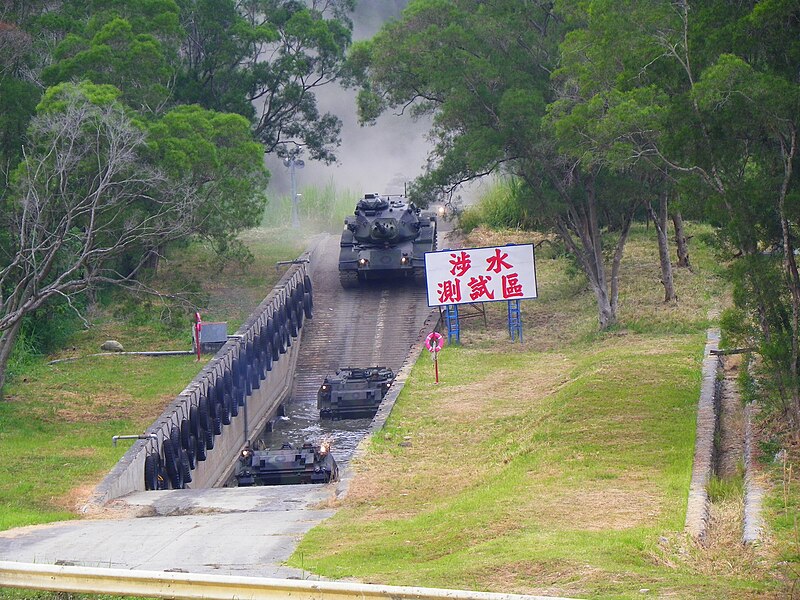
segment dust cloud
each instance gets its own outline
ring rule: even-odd
[[[383,114],[373,126],[359,126],[356,111],[355,90],[346,90],[336,85],[328,85],[316,91],[320,113],[331,112],[342,120],[341,145],[335,152],[339,162],[330,166],[305,158],[305,168],[296,171],[298,190],[308,186],[323,188],[332,182],[336,189],[353,193],[356,198],[367,192],[387,194],[400,194],[404,192],[404,185],[422,174],[431,145],[426,138],[431,123],[429,119],[412,119],[409,115]],[[371,38],[387,20],[399,17],[408,0],[360,0],[353,15],[355,41]],[[287,196],[291,193],[288,169],[275,156],[267,156],[266,163],[272,175],[268,192],[268,196]]]

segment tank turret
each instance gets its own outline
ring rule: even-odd
[[[346,217],[340,247],[339,271],[343,287],[349,287],[367,279],[382,277],[410,277],[425,282],[424,253],[435,250],[436,230],[436,213],[421,210],[403,196],[381,196],[377,194],[367,194],[356,204],[354,215]]]

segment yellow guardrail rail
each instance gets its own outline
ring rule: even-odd
[[[274,579],[204,574],[143,571],[23,563],[0,561],[0,587],[80,593],[108,594],[181,599],[232,600],[290,599],[295,600],[440,600],[568,600],[551,597],[413,587],[384,586],[343,582]]]

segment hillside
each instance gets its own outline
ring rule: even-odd
[[[371,439],[337,515],[306,537],[291,564],[329,578],[352,578],[366,582],[589,597],[784,598],[798,554],[793,522],[798,496],[795,482],[776,465],[764,465],[764,477],[774,484],[767,503],[769,541],[751,550],[739,544],[741,490],[720,502],[720,517],[708,547],[699,547],[682,534],[692,457],[701,360],[710,313],[728,304],[726,286],[708,240],[710,229],[693,227],[693,271],[677,271],[678,304],[663,305],[652,231],[640,226],[634,229],[623,263],[620,326],[604,334],[597,333],[594,300],[584,281],[558,247],[544,241],[537,250],[538,300],[523,302],[524,343],[509,343],[504,305],[487,305],[487,327],[480,317],[464,321],[461,346],[447,346],[440,355],[441,384],[435,386],[429,357],[420,357],[384,431]],[[162,405],[200,366],[190,357],[159,359],[100,357],[48,366],[45,356],[10,386],[9,402],[0,404],[0,528],[74,517],[82,499],[125,449],[111,447],[110,435],[138,430],[152,420]],[[207,319],[229,319],[234,327],[277,275],[274,261],[295,256],[300,250],[274,229],[251,231],[245,239],[257,258],[252,267],[216,269],[212,257],[197,248],[171,256],[158,285],[190,288],[204,300]],[[151,304],[115,309],[113,302],[98,310],[90,330],[80,333],[58,358],[92,353],[105,338],[116,337],[131,349],[186,346],[186,331],[166,327]],[[541,240],[541,236],[515,231],[497,233],[478,229],[463,244],[480,246]],[[61,476],[42,487],[41,474],[57,468]]]
[[[460,346],[447,346],[440,355],[441,384],[435,386],[429,358],[421,356],[384,431],[373,438],[338,514],[306,536],[291,562],[319,575],[379,583],[587,597],[784,597],[787,571],[779,569],[780,555],[787,547],[781,533],[759,548],[742,549],[737,528],[716,527],[705,549],[682,534],[693,454],[701,361],[710,314],[728,302],[715,257],[703,241],[709,231],[695,228],[692,252],[695,270],[677,272],[678,304],[663,305],[653,232],[639,226],[633,233],[622,267],[621,326],[598,335],[592,295],[564,257],[545,243],[536,256],[540,298],[523,303],[524,344],[509,342],[503,304],[487,305],[488,327],[479,318],[465,322]],[[513,231],[500,234],[477,230],[463,242],[473,247],[531,240],[532,235]],[[739,520],[740,494],[727,518]]]

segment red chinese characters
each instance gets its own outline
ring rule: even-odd
[[[463,251],[461,251],[459,255],[455,254],[450,254],[451,260],[448,261],[453,267],[449,272],[456,277],[463,277],[470,269],[472,265],[470,255]]]
[[[468,283],[471,290],[470,299],[474,301],[482,297],[484,297],[491,300],[494,299],[494,292],[490,291],[487,287],[492,278],[491,276],[478,275],[477,277],[472,277]]]
[[[514,267],[509,263],[505,262],[509,255],[506,253],[502,253],[498,247],[494,249],[495,254],[486,259],[488,266],[486,270],[487,272],[491,271],[496,273],[500,273],[502,269],[510,269]]]
[[[516,273],[506,273],[501,276],[501,287],[503,299],[509,299],[523,296],[523,288],[519,281],[519,275]],[[491,271],[499,274],[505,270],[510,270],[514,268],[512,264],[507,261],[509,254],[505,252],[501,252],[500,248],[495,248],[493,255],[486,259],[487,265],[487,272]]]
[[[441,303],[456,303],[461,301],[460,280],[456,279],[454,280],[447,280],[437,284],[439,301]]]
[[[503,298],[523,297],[523,288],[518,279],[518,273],[507,274],[502,276],[502,294]]]
[[[433,305],[479,302],[501,301],[536,297],[536,285],[532,245],[508,245],[510,246],[459,249],[426,254],[429,302]]]

